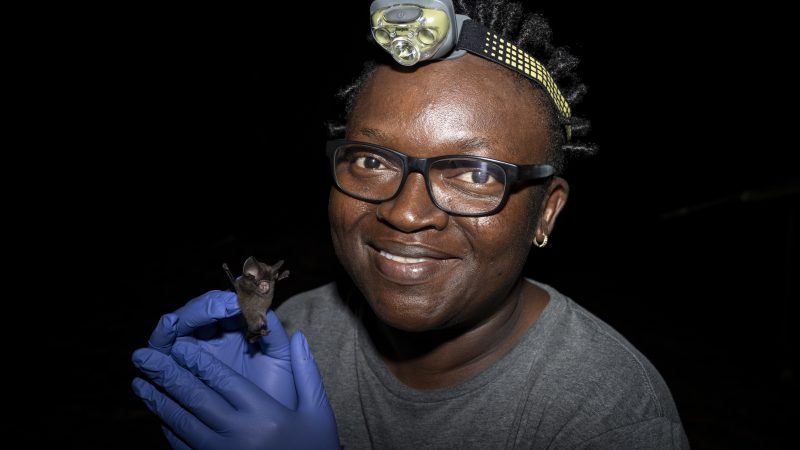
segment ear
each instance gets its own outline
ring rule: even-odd
[[[271,269],[273,273],[277,273],[281,266],[283,265],[284,261],[285,260],[279,260],[278,262],[271,266]]]
[[[290,271],[288,270],[281,272],[280,274],[276,279],[276,281],[281,280],[288,277],[290,273]]]
[[[545,234],[549,236],[554,230],[556,219],[566,204],[569,192],[569,186],[566,180],[560,177],[553,177],[548,185],[542,200],[541,211],[535,233],[530,240],[536,239],[542,243]]]
[[[261,279],[263,274],[262,271],[261,263],[251,256],[245,262],[243,268],[243,274],[253,276],[256,280]]]

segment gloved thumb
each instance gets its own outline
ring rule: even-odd
[[[268,310],[266,315],[267,319],[267,328],[270,332],[265,336],[261,337],[258,341],[262,352],[268,356],[278,359],[287,361],[291,358],[290,351],[290,342],[286,332],[277,315],[272,310]]]
[[[328,399],[323,384],[321,375],[314,359],[310,351],[309,345],[305,337],[302,332],[298,331],[292,336],[291,343],[291,361],[293,373],[298,399],[298,412],[303,410],[310,411],[317,410],[320,408],[330,408]]]

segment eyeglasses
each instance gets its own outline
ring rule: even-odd
[[[331,163],[335,183],[340,190],[353,197],[368,202],[379,203],[396,197],[402,189],[410,172],[417,172],[423,175],[429,195],[437,207],[450,214],[466,216],[481,216],[494,214],[500,210],[507,200],[511,187],[526,181],[541,181],[552,177],[556,171],[553,166],[544,164],[534,165],[517,165],[489,158],[467,155],[450,155],[427,158],[415,158],[386,147],[368,143],[338,139],[328,141],[326,151]]]

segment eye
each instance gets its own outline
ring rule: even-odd
[[[380,161],[376,158],[372,156],[356,156],[353,161],[357,166],[368,169],[379,169],[382,165]]]
[[[497,183],[497,180],[489,171],[476,169],[461,174],[456,177],[458,180],[475,184],[484,184]]]

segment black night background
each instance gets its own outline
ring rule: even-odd
[[[333,95],[359,73],[364,54],[374,50],[368,40],[367,7],[356,2],[319,5],[274,4],[257,10],[197,6],[94,10],[92,18],[70,21],[46,46],[49,65],[36,79],[53,105],[46,115],[58,125],[39,132],[69,142],[38,162],[37,176],[52,182],[47,203],[31,217],[46,216],[50,231],[42,258],[68,265],[58,304],[48,335],[29,378],[47,391],[37,403],[37,439],[86,448],[165,448],[158,422],[129,388],[136,371],[130,362],[131,351],[144,345],[159,317],[208,290],[229,288],[221,263],[237,267],[250,254],[270,263],[284,258],[292,276],[278,286],[276,302],[329,281],[341,271],[331,246],[326,207],[331,182],[324,153],[325,121],[338,118],[342,105]],[[693,448],[787,448],[797,406],[798,196],[798,170],[787,155],[796,151],[790,121],[774,104],[795,105],[787,96],[788,76],[776,66],[789,33],[775,19],[757,11],[702,12],[673,4],[663,9],[638,10],[620,6],[535,3],[534,8],[550,19],[556,45],[566,45],[582,60],[578,70],[590,90],[575,112],[591,119],[600,155],[574,164],[565,175],[571,186],[570,200],[546,249],[533,249],[525,274],[554,286],[619,330],[654,363],[670,386]],[[38,256],[36,238],[19,240]]]

